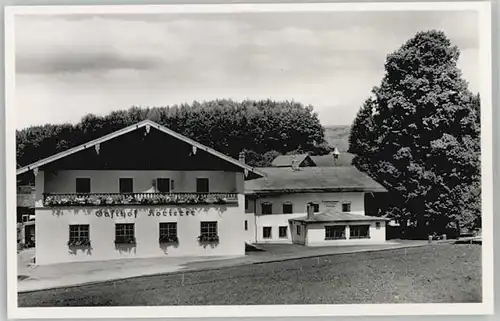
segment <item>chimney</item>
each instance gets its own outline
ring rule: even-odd
[[[245,151],[244,153],[243,151],[239,153],[239,162],[244,164],[245,162]]]
[[[308,203],[307,206],[307,219],[313,219],[314,217],[314,208],[312,204],[310,203]]]

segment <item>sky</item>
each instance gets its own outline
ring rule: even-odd
[[[29,126],[50,123],[76,123],[86,114],[104,115],[114,110],[128,109],[133,106],[145,107],[162,106],[223,98],[238,100],[253,99],[293,100],[313,107],[323,125],[350,125],[363,101],[369,96],[373,86],[379,85],[383,75],[385,58],[418,32],[433,29],[443,30],[450,39],[461,51],[459,67],[473,92],[479,92],[479,46],[477,13],[460,11],[401,11],[397,12],[326,12],[201,14],[69,15],[49,16],[45,15],[17,16],[15,21],[16,93],[16,127],[20,129]]]

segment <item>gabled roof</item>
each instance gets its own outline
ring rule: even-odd
[[[263,177],[264,174],[252,167],[206,146],[178,133],[171,130],[150,120],[145,120],[138,123],[121,129],[86,143],[48,157],[23,167],[17,170],[17,176],[28,171],[50,163],[78,152],[93,147],[97,145],[141,128],[146,128],[146,130],[154,128],[166,134],[178,139],[195,147],[222,159],[245,170],[254,174],[258,177]]]
[[[317,223],[338,222],[342,222],[365,221],[369,222],[378,221],[389,221],[390,219],[382,217],[366,216],[367,215],[348,213],[350,212],[342,212],[335,209],[331,209],[324,212],[315,215],[311,218],[307,218],[307,216],[289,219],[289,221],[295,221],[307,223]]]
[[[334,159],[334,157],[332,154],[316,156],[310,156],[313,162],[319,167],[343,166],[352,166],[352,160],[354,157],[354,155],[349,153],[344,152],[339,154],[337,159]]]
[[[294,160],[297,161],[297,165],[300,166],[304,161],[310,157],[308,154],[295,154],[293,155],[280,155],[275,158],[272,162],[271,165],[274,167],[291,167],[293,163]]]
[[[296,171],[291,168],[279,168],[275,167],[259,168],[267,177],[245,182],[245,189],[246,193],[251,194],[285,193],[290,192],[332,192],[349,191],[372,192],[386,192],[386,189],[366,174],[351,166],[345,166],[341,167],[302,167]]]

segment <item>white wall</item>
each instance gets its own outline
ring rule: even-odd
[[[108,207],[103,209],[123,209],[127,212],[137,209],[137,217],[97,217],[96,211],[103,208],[84,207],[36,208],[36,264],[47,264],[63,262],[105,260],[132,257],[136,258],[145,257],[178,256],[239,256],[245,254],[245,246],[244,221],[246,217],[244,213],[244,195],[239,194],[239,205],[230,205],[217,207],[205,205],[201,206],[120,206]],[[90,224],[91,251],[78,250],[74,254],[67,246],[70,224]],[[217,221],[220,243],[214,247],[203,247],[198,243],[197,238],[200,234],[200,221]],[[115,223],[135,223],[136,246],[120,246],[115,249]],[[179,239],[179,246],[159,246],[159,222],[177,222],[177,231]],[[149,216],[149,209],[159,210],[172,209],[176,211],[180,209],[195,209],[195,215],[167,215]]]
[[[306,214],[304,213],[299,213],[295,214],[286,214],[264,215],[260,215],[256,216],[256,225],[257,227],[256,231],[257,243],[292,243],[291,227],[290,224],[289,219],[293,218],[302,217]],[[279,226],[287,226],[287,238],[279,238]],[[271,238],[263,238],[263,227],[271,227],[272,233]]]
[[[315,202],[319,203],[319,210],[323,211],[328,209],[327,205],[327,201],[337,201],[337,205],[340,209],[343,201],[351,202],[351,212],[364,213],[364,192],[331,192],[327,193],[320,192],[316,193],[291,193],[283,195],[272,195],[260,197],[257,200],[255,211],[256,215],[261,215],[261,204],[265,202],[271,202],[273,205],[273,214],[282,214],[282,205],[286,202],[291,202],[293,205],[293,213],[302,213],[305,215],[306,211],[306,207],[309,202]]]
[[[292,234],[292,239],[293,243],[301,244],[305,244],[306,235],[307,231],[306,225],[300,222],[296,222],[296,221],[291,224],[292,231],[291,236]],[[298,234],[297,233],[297,226],[300,226],[300,235]]]
[[[44,181],[44,188],[43,189],[45,193],[75,193],[76,189],[76,178],[80,177],[84,178],[87,177],[91,178],[91,193],[119,193],[119,178],[134,178],[133,184],[134,192],[140,193],[149,190],[153,185],[153,181],[157,178],[169,178],[174,181],[174,188],[171,192],[196,192],[196,178],[208,178],[210,192],[243,193],[244,187],[244,182],[242,181],[243,173],[216,171],[120,171],[116,170],[112,171],[96,170],[66,170],[53,173],[45,172],[45,181],[43,177],[36,182],[37,190],[41,188],[39,184]],[[38,176],[43,176],[43,171],[39,171]]]
[[[337,193],[292,193],[284,195],[276,195],[261,197],[256,200],[255,208],[253,202],[249,202],[251,207],[246,211],[255,211],[256,215],[257,243],[292,243],[292,237],[289,219],[302,217],[306,216],[306,207],[309,202],[317,202],[319,205],[319,212],[329,209],[329,201],[337,201],[336,207],[341,209],[343,202],[351,202],[351,212],[364,214],[364,192],[339,192]],[[271,202],[273,205],[273,215],[262,215],[261,206],[265,202]],[[282,214],[282,204],[290,201],[293,205],[294,214]],[[272,229],[272,238],[268,239],[263,238],[263,227],[270,226]],[[287,238],[279,238],[279,226],[288,226]]]
[[[370,244],[378,244],[386,242],[386,226],[385,221],[380,221],[380,228],[377,229],[376,222],[358,222],[336,223],[324,223],[308,224],[307,231],[306,246],[318,246],[341,245]],[[346,240],[325,240],[325,226],[331,226],[333,225],[347,225],[346,230]],[[349,227],[356,225],[370,225],[369,232],[370,238],[366,239],[350,239],[350,232]]]
[[[245,213],[245,215],[244,220],[248,222],[247,223],[248,228],[244,233],[245,237],[245,241],[249,243],[255,243],[256,241],[256,218],[254,214],[249,213]]]

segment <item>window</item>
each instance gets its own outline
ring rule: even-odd
[[[76,193],[79,194],[86,194],[90,193],[91,189],[91,182],[90,178],[76,178]]]
[[[319,211],[319,204],[317,203],[310,203],[310,204],[313,208],[313,212],[316,213],[320,212]]]
[[[247,197],[246,199],[245,197],[245,210],[248,210],[248,205],[249,207],[248,201]]]
[[[133,179],[131,178],[120,178],[119,181],[119,192],[122,193],[133,193]]]
[[[272,227],[263,227],[263,238],[268,239],[270,239],[272,236]]]
[[[216,236],[218,235],[217,226],[217,222],[201,222],[201,235],[208,236]]]
[[[283,214],[292,214],[293,212],[293,204],[291,202],[287,202],[283,204]]]
[[[197,178],[196,181],[196,192],[199,193],[208,193],[209,191],[209,179],[207,178]]]
[[[159,223],[159,241],[162,242],[176,242],[178,241],[177,236],[177,223],[175,222],[169,222],[167,223]]]
[[[249,221],[245,220],[244,225],[245,231],[248,231],[248,222]]]
[[[272,214],[272,203],[266,202],[264,203],[262,203],[261,206],[262,214],[264,215],[268,214]]]
[[[170,191],[170,179],[168,178],[157,178],[157,188],[160,193],[169,193]]]
[[[331,240],[346,239],[346,235],[345,232],[346,226],[325,226],[325,240]]]
[[[296,228],[296,234],[300,236],[301,234],[301,225],[297,225]]]
[[[351,210],[351,204],[350,202],[346,202],[342,204],[342,212],[350,212]]]
[[[381,223],[380,222],[376,222],[376,229],[380,229],[381,225]]]
[[[135,244],[135,238],[134,223],[127,223],[123,224],[116,224],[115,227],[115,243],[130,243]]]
[[[68,245],[88,245],[90,241],[89,234],[89,225],[70,225],[69,228],[69,240]]]
[[[351,239],[355,239],[370,238],[369,233],[369,225],[361,225],[357,226],[350,226],[350,237]]]
[[[282,238],[287,238],[287,228],[289,227],[285,226],[280,226],[279,229],[279,237]]]

